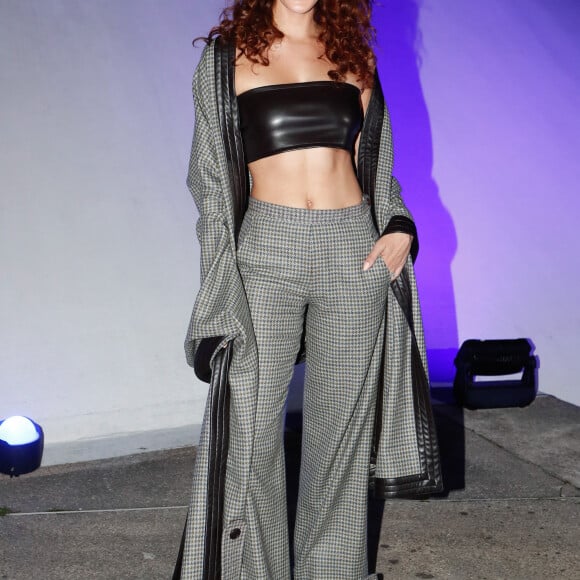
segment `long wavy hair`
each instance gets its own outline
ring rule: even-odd
[[[372,87],[375,63],[372,47],[377,34],[371,23],[371,16],[373,0],[319,0],[314,8],[314,21],[320,30],[318,39],[325,48],[325,55],[335,68],[328,71],[328,76],[334,81],[344,81],[347,73],[353,73],[364,87]],[[237,46],[249,61],[268,66],[267,50],[275,40],[284,38],[284,34],[274,25],[272,8],[275,0],[236,0],[222,11],[219,25],[212,28],[207,37],[198,37],[193,41],[202,40],[208,43],[216,36],[221,36],[225,42],[234,39]]]

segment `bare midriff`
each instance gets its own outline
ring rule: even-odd
[[[362,193],[356,177],[351,154],[344,149],[324,147],[312,147],[283,152],[256,160],[248,165],[252,178],[252,187],[251,196],[262,201],[286,206],[311,209],[337,209],[359,204],[362,200]]]

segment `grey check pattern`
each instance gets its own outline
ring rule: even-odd
[[[219,121],[212,42],[205,48],[192,80],[196,120],[187,182],[199,214],[196,230],[201,249],[201,285],[194,304],[184,344],[187,362],[191,367],[201,338],[221,335],[235,342],[229,371],[230,393],[230,447],[227,459],[222,554],[222,579],[287,579],[283,516],[271,501],[281,493],[278,438],[261,439],[269,410],[280,404],[289,367],[290,344],[274,344],[268,354],[268,328],[259,325],[267,308],[280,313],[295,312],[279,325],[289,333],[295,333],[299,300],[316,299],[321,301],[311,314],[307,359],[309,426],[305,447],[317,450],[331,418],[341,425],[336,431],[345,434],[340,446],[332,437],[326,443],[337,452],[333,462],[328,455],[320,458],[321,463],[307,459],[302,477],[302,514],[297,525],[297,579],[316,570],[312,578],[365,578],[365,564],[360,553],[361,535],[353,532],[365,512],[357,510],[366,488],[371,403],[379,346],[379,324],[387,324],[387,341],[381,348],[385,351],[383,417],[376,477],[416,476],[421,470],[412,396],[410,330],[404,315],[386,281],[389,272],[380,259],[356,284],[354,269],[342,285],[336,279],[336,262],[327,245],[338,236],[336,226],[324,225],[325,237],[317,238],[317,264],[332,260],[309,277],[312,287],[302,287],[296,296],[289,293],[283,307],[277,311],[274,290],[263,296],[265,282],[257,276],[255,260],[265,252],[258,231],[268,227],[268,219],[249,220],[240,234],[241,263],[236,251],[231,179]],[[208,424],[206,408],[194,471],[181,579],[198,580],[202,577],[207,487],[208,442],[215,435]],[[400,195],[400,185],[392,175],[393,157],[389,116],[385,106],[378,160],[374,205],[379,231],[383,230],[392,215],[410,215]],[[350,247],[339,245],[335,252],[343,252],[344,266],[362,260],[362,248],[371,248],[372,232],[366,226],[349,230]],[[305,254],[298,262],[295,247],[279,247],[277,255],[287,259],[277,267],[278,276],[298,276],[307,266]],[[406,267],[411,284],[415,332],[425,370],[427,365],[413,265],[410,257]],[[329,312],[352,312],[333,325],[322,315],[323,291],[333,285],[342,287],[343,302],[329,304]],[[323,357],[324,352],[340,361],[341,376],[348,377],[349,389],[360,389],[356,405],[349,390],[337,393],[340,376]],[[350,576],[333,576],[318,567],[348,566],[339,556],[344,552],[352,556]],[[295,235],[294,227],[285,222],[276,224],[274,240]],[[353,415],[349,424],[339,406],[350,403]],[[356,318],[358,336],[344,334]],[[351,462],[346,462],[344,449],[355,449]],[[257,466],[269,480],[257,483]],[[339,477],[336,483],[324,481],[323,473],[332,480],[336,468]],[[263,385],[269,385],[279,393],[265,395]],[[360,383],[363,368],[369,370],[368,382]],[[271,433],[277,433],[279,422],[268,425]],[[280,355],[276,369],[267,363]],[[320,523],[310,521],[319,512],[322,516]],[[315,394],[330,391],[329,400]],[[268,554],[256,555],[258,545]],[[344,221],[347,230],[357,221]],[[345,509],[351,501],[357,509]],[[330,337],[324,345],[320,342],[323,336]],[[387,308],[382,299],[386,288]]]
[[[361,267],[377,236],[367,202],[337,210],[313,210],[281,206],[251,199],[239,234],[238,263],[250,307],[258,351],[258,395],[253,454],[251,460],[242,573],[241,579],[290,579],[283,448],[283,409],[299,346],[306,313],[306,371],[303,413],[304,420],[301,469],[295,533],[295,578],[325,580],[366,578],[366,519],[368,471],[374,412],[382,349],[382,325],[390,273],[381,257],[366,273]]]

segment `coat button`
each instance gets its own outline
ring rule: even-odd
[[[229,536],[232,540],[236,539],[241,535],[241,531],[240,528],[236,528],[232,529]]]

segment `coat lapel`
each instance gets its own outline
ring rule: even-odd
[[[233,197],[234,223],[234,233],[236,244],[239,231],[248,204],[249,188],[249,177],[244,158],[243,146],[241,134],[239,127],[237,99],[236,100],[234,77],[235,45],[232,41],[224,45],[217,43],[215,54],[215,76],[217,85],[216,90],[218,102],[219,119],[221,130],[221,134],[225,147]]]

